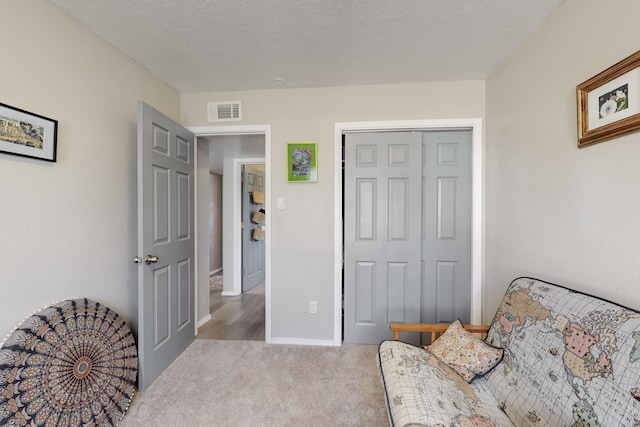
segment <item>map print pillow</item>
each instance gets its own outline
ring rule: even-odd
[[[454,370],[463,378],[470,383],[476,375],[484,375],[499,363],[503,355],[503,350],[500,348],[495,348],[490,346],[471,333],[465,330],[460,321],[456,320],[447,329],[444,333],[429,346],[425,347],[428,351]]]

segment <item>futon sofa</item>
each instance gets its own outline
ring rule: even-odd
[[[486,339],[477,338],[489,351],[502,353],[495,366],[486,372],[463,378],[458,372],[460,367],[437,352],[398,341],[384,341],[379,345],[378,360],[391,426],[467,426],[472,427],[507,426],[640,426],[640,313],[629,308],[557,285],[531,278],[518,278],[510,284],[487,331]],[[401,324],[394,324],[393,331],[428,331],[430,326],[408,325],[404,330]],[[482,333],[483,327],[467,328]],[[431,346],[437,346],[440,337]]]

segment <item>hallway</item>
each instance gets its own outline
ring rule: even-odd
[[[245,293],[237,296],[222,296],[219,290],[210,292],[210,311],[212,319],[199,328],[196,339],[240,340],[265,341],[265,287],[264,283]]]

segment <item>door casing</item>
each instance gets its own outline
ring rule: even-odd
[[[472,174],[472,224],[471,323],[480,325],[482,317],[482,280],[484,276],[483,265],[483,182],[484,173],[483,166],[483,136],[482,119],[478,118],[461,119],[408,120],[388,121],[346,122],[336,122],[334,136],[334,225],[334,345],[341,345],[342,339],[342,286],[343,250],[343,210],[342,195],[343,191],[342,164],[342,139],[345,132],[407,131],[412,130],[426,131],[433,130],[458,129],[470,129],[472,134],[471,162]]]
[[[265,175],[265,194],[271,194],[271,125],[240,125],[238,126],[218,126],[186,127],[197,137],[239,135],[264,135],[265,141],[265,158],[258,158],[234,159],[234,176],[238,178],[235,186],[238,191],[234,191],[234,198],[239,199],[240,193],[240,178],[239,171],[243,163],[264,163],[266,168]],[[265,219],[265,342],[272,343],[271,320],[271,220],[271,216],[267,215]],[[234,209],[237,209],[237,214],[233,217],[238,219],[233,228],[234,254],[234,268],[232,273],[236,284],[241,283],[241,243],[240,220],[240,203],[238,199],[238,203],[234,203]],[[265,212],[271,212],[271,205],[270,196],[265,199]],[[199,235],[196,222],[195,236],[196,240],[196,264],[199,257],[197,252]],[[197,195],[198,185],[208,185],[208,183],[199,183],[197,179],[195,183]],[[196,291],[195,302],[197,308],[198,295]],[[198,312],[196,318],[201,317]],[[196,323],[196,335],[198,325]],[[197,199],[196,201],[196,212],[197,210]]]

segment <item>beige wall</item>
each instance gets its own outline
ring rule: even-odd
[[[209,268],[210,272],[216,272],[222,268],[222,217],[222,175],[211,172],[209,176],[209,229],[210,233],[209,242]]]
[[[195,189],[197,202],[195,218],[197,225],[197,234],[202,237],[197,240],[197,250],[196,293],[197,297],[196,316],[196,324],[201,325],[209,319],[210,309],[209,277],[210,267],[210,242],[208,237],[211,235],[210,220],[209,153],[209,144],[204,141],[197,141],[196,170],[196,177],[198,184]]]
[[[272,124],[272,198],[285,197],[286,210],[272,212],[273,298],[273,336],[279,338],[333,339],[333,216],[334,126],[334,122],[485,117],[485,83],[481,81],[425,83],[314,89],[293,89],[180,95],[44,0],[4,0],[0,29],[5,60],[0,68],[0,102],[60,120],[57,164],[0,154],[0,330],[2,336],[28,314],[41,307],[69,297],[88,296],[111,306],[128,319],[136,315],[136,268],[131,261],[136,247],[136,101],[142,99],[187,126],[206,126],[206,101],[242,100],[244,124]],[[636,0],[567,0],[532,38],[486,81],[485,280],[485,321],[490,316],[510,279],[524,274],[559,282],[640,308],[636,282],[640,274],[638,166],[640,162],[640,134],[630,135],[578,150],[576,146],[575,86],[638,49],[640,5]],[[316,185],[286,183],[285,144],[297,141],[319,142],[319,181]],[[308,300],[318,300],[319,314],[308,315]]]
[[[582,149],[576,147],[576,85],[584,81],[638,50],[640,37],[640,3],[636,0],[567,0],[533,37],[487,80],[486,172],[486,313],[492,313],[510,280],[523,274],[561,283],[640,309],[638,282],[640,278],[640,190],[640,132]]]
[[[207,126],[207,101],[242,101],[243,122],[222,124],[271,124],[272,162],[266,167],[272,178],[271,199],[275,208],[275,197],[284,197],[286,209],[267,213],[272,215],[272,335],[275,340],[285,339],[333,340],[334,283],[333,279],[334,263],[334,168],[339,159],[334,158],[334,128],[336,122],[432,119],[453,118],[484,118],[484,81],[453,82],[302,89],[282,89],[236,92],[187,94],[181,96],[182,124],[186,126]],[[307,184],[288,184],[286,180],[286,142],[314,141],[318,143],[319,183]],[[318,301],[318,314],[308,314],[310,300]]]
[[[52,163],[0,154],[0,339],[26,316],[38,309],[57,301],[73,297],[90,297],[110,306],[128,320],[135,320],[137,300],[137,268],[131,261],[136,251],[136,115],[138,98],[143,100],[175,119],[179,119],[179,96],[174,90],[44,0],[3,0],[0,27],[3,60],[0,69],[0,102],[59,120],[58,145],[58,162]]]

